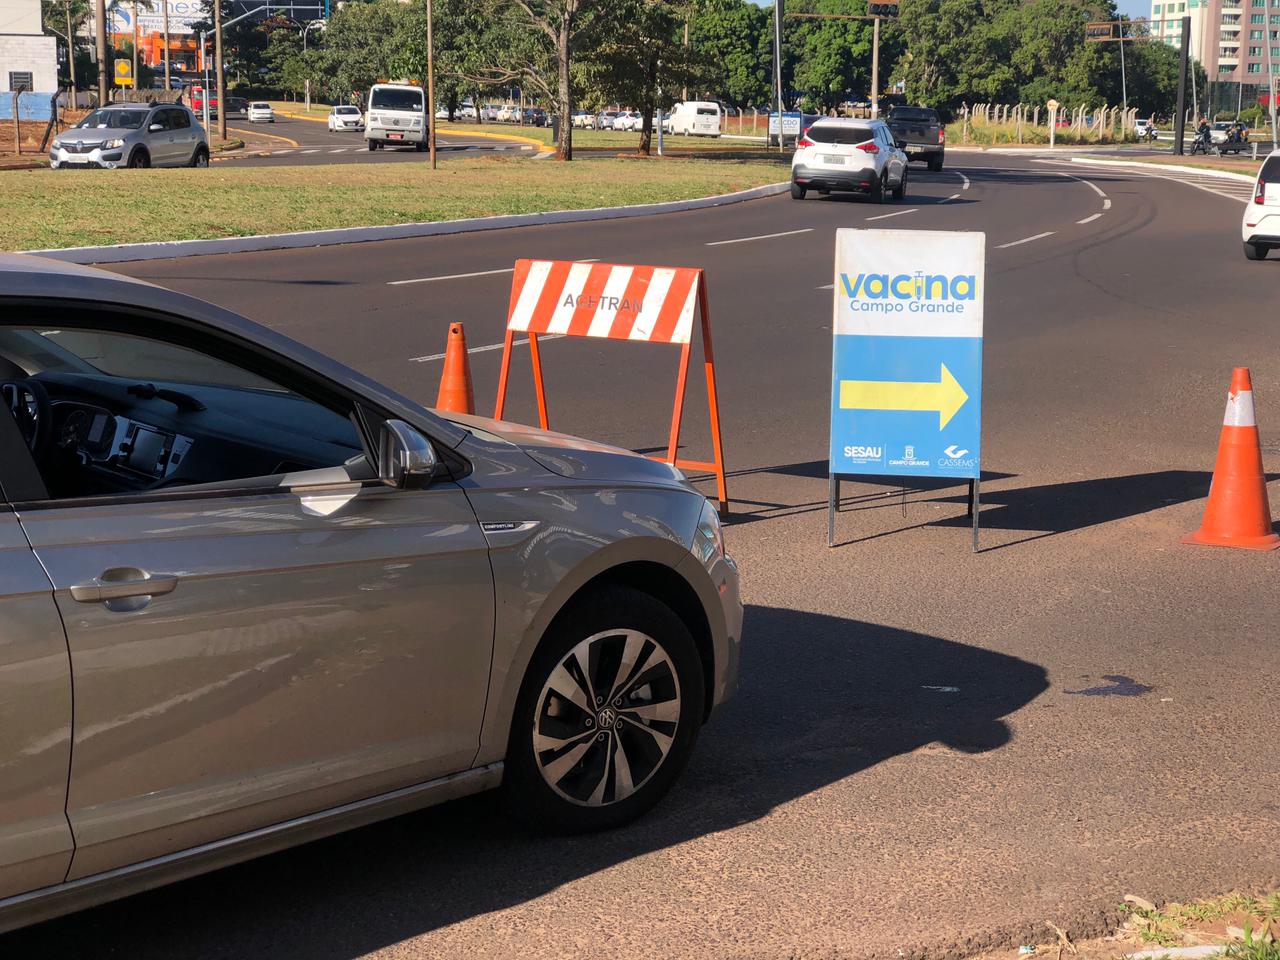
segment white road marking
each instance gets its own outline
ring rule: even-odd
[[[1100,213],[1096,213],[1081,220],[1075,221],[1080,225],[1087,224],[1100,218],[1103,215]]]
[[[801,229],[777,233],[709,242],[704,245],[708,246],[714,246],[734,244],[757,240],[768,239],[812,232],[814,228],[805,228]]]
[[[340,148],[332,149],[328,151],[330,154],[334,154],[346,152],[348,148]]]
[[[905,210],[897,211],[892,213],[884,214],[865,218],[868,222],[919,212],[919,207]]]
[[[961,196],[961,194],[954,194],[942,201],[944,203],[950,202],[959,199]]]
[[[510,268],[505,268],[448,275],[435,276],[392,281],[388,281],[386,285],[403,285],[479,277],[514,273],[514,267]],[[598,258],[576,260],[577,263],[594,263],[599,262]]]
[[[271,151],[272,155],[281,155],[290,153],[294,152],[292,148],[283,149]]]
[[[828,284],[820,286],[815,289],[822,290],[830,290],[834,289],[834,283],[830,283],[832,284]]]
[[[467,354],[493,351],[503,349],[505,343],[498,343],[469,348]],[[425,363],[444,359],[445,353],[419,357],[410,358],[410,362]],[[565,334],[539,334],[538,339],[540,344],[548,340],[564,338]],[[528,344],[528,339],[513,339],[515,345]]]
[[[314,154],[320,152],[319,149],[307,149],[299,151],[304,154]]]
[[[1095,184],[1089,181],[1071,174],[1059,171],[1059,175],[1064,177],[1084,184],[1089,187],[1100,197],[1106,200],[1107,196],[1105,192]]]
[[[996,249],[1003,249],[1032,242],[1041,239],[1054,235],[1055,231],[1048,231],[1036,235],[1008,243],[997,245]]]
[[[970,187],[970,181],[968,177],[964,174],[958,171],[952,171],[960,177],[963,182],[962,190],[968,190]]]

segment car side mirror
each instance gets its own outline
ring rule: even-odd
[[[905,140],[895,139],[895,146],[899,149],[904,149],[907,144]]]
[[[152,123],[149,127],[149,132],[157,132],[163,130],[163,124],[156,122],[158,123]]]
[[[402,489],[424,487],[432,480],[439,460],[430,441],[409,424],[397,419],[384,422],[379,440],[378,461],[379,480],[388,485]]]

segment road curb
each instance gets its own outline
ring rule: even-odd
[[[617,207],[487,217],[448,221],[347,228],[242,237],[20,251],[27,254],[80,264],[101,264],[287,249],[295,249],[498,230],[515,227],[587,222],[674,213],[710,208],[778,195],[789,190],[789,182],[780,182],[723,195],[685,200]]]
[[[452,132],[448,129],[441,131],[437,126],[437,134],[445,136],[456,136],[460,138],[474,137],[520,143],[533,146],[544,151],[550,145],[538,139],[506,134],[502,134],[474,131],[462,131]]]
[[[1255,178],[1247,175],[1195,166],[1150,163],[1139,161],[1124,160],[1092,159],[1081,157],[1070,157],[1070,161],[1076,163],[1113,166],[1135,166],[1155,170],[1197,174],[1239,182],[1252,184]]]

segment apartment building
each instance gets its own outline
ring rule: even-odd
[[[1182,17],[1189,16],[1191,20],[1190,55],[1203,65],[1210,80],[1231,81],[1266,85],[1268,73],[1280,74],[1280,0],[1152,0],[1150,26],[1152,36],[1175,47],[1180,46]]]

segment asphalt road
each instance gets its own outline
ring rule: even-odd
[[[1111,168],[956,156],[941,175],[916,170],[907,202],[876,207],[845,199],[773,199],[691,214],[299,251],[153,262],[121,269],[225,304],[337,356],[424,401],[436,392],[442,352],[448,323],[463,320],[473,349],[500,342],[512,260],[529,255],[707,267],[735,522],[728,532],[749,603],[741,696],[705,729],[689,771],[663,806],[637,825],[605,835],[570,839],[532,838],[511,825],[493,797],[472,798],[84,913],[0,941],[4,956],[242,957],[913,957],[975,952],[1044,939],[1051,919],[1078,937],[1102,929],[1104,911],[1132,891],[1157,900],[1264,886],[1280,879],[1279,723],[1274,688],[1277,555],[1181,546],[1177,538],[1199,525],[1232,365],[1252,366],[1266,458],[1280,470],[1280,362],[1274,321],[1280,263],[1246,263],[1239,245],[1240,197],[1215,183],[1177,183]],[[970,553],[963,488],[848,483],[836,549],[826,548],[826,459],[833,229],[872,226],[984,230],[988,240],[982,553]],[[553,426],[643,449],[663,443],[677,354],[669,347],[556,340],[543,349]],[[493,398],[500,352],[482,349],[472,356],[478,398]],[[532,416],[525,353],[519,354],[513,416]],[[691,384],[689,452],[705,452],[705,420]]]
[[[329,131],[326,123],[279,116],[274,123],[249,123],[246,119],[228,117],[228,135],[244,138],[247,145],[260,146],[270,154],[262,155],[259,149],[246,150],[244,154],[231,153],[219,158],[219,162],[233,163],[237,166],[265,166],[400,162],[425,162],[428,154],[415,152],[411,146],[368,151],[362,132]],[[508,153],[529,155],[535,152],[534,147],[518,142],[448,133],[437,137],[438,156],[443,159],[477,154]],[[503,127],[497,133],[511,133],[517,128]]]

